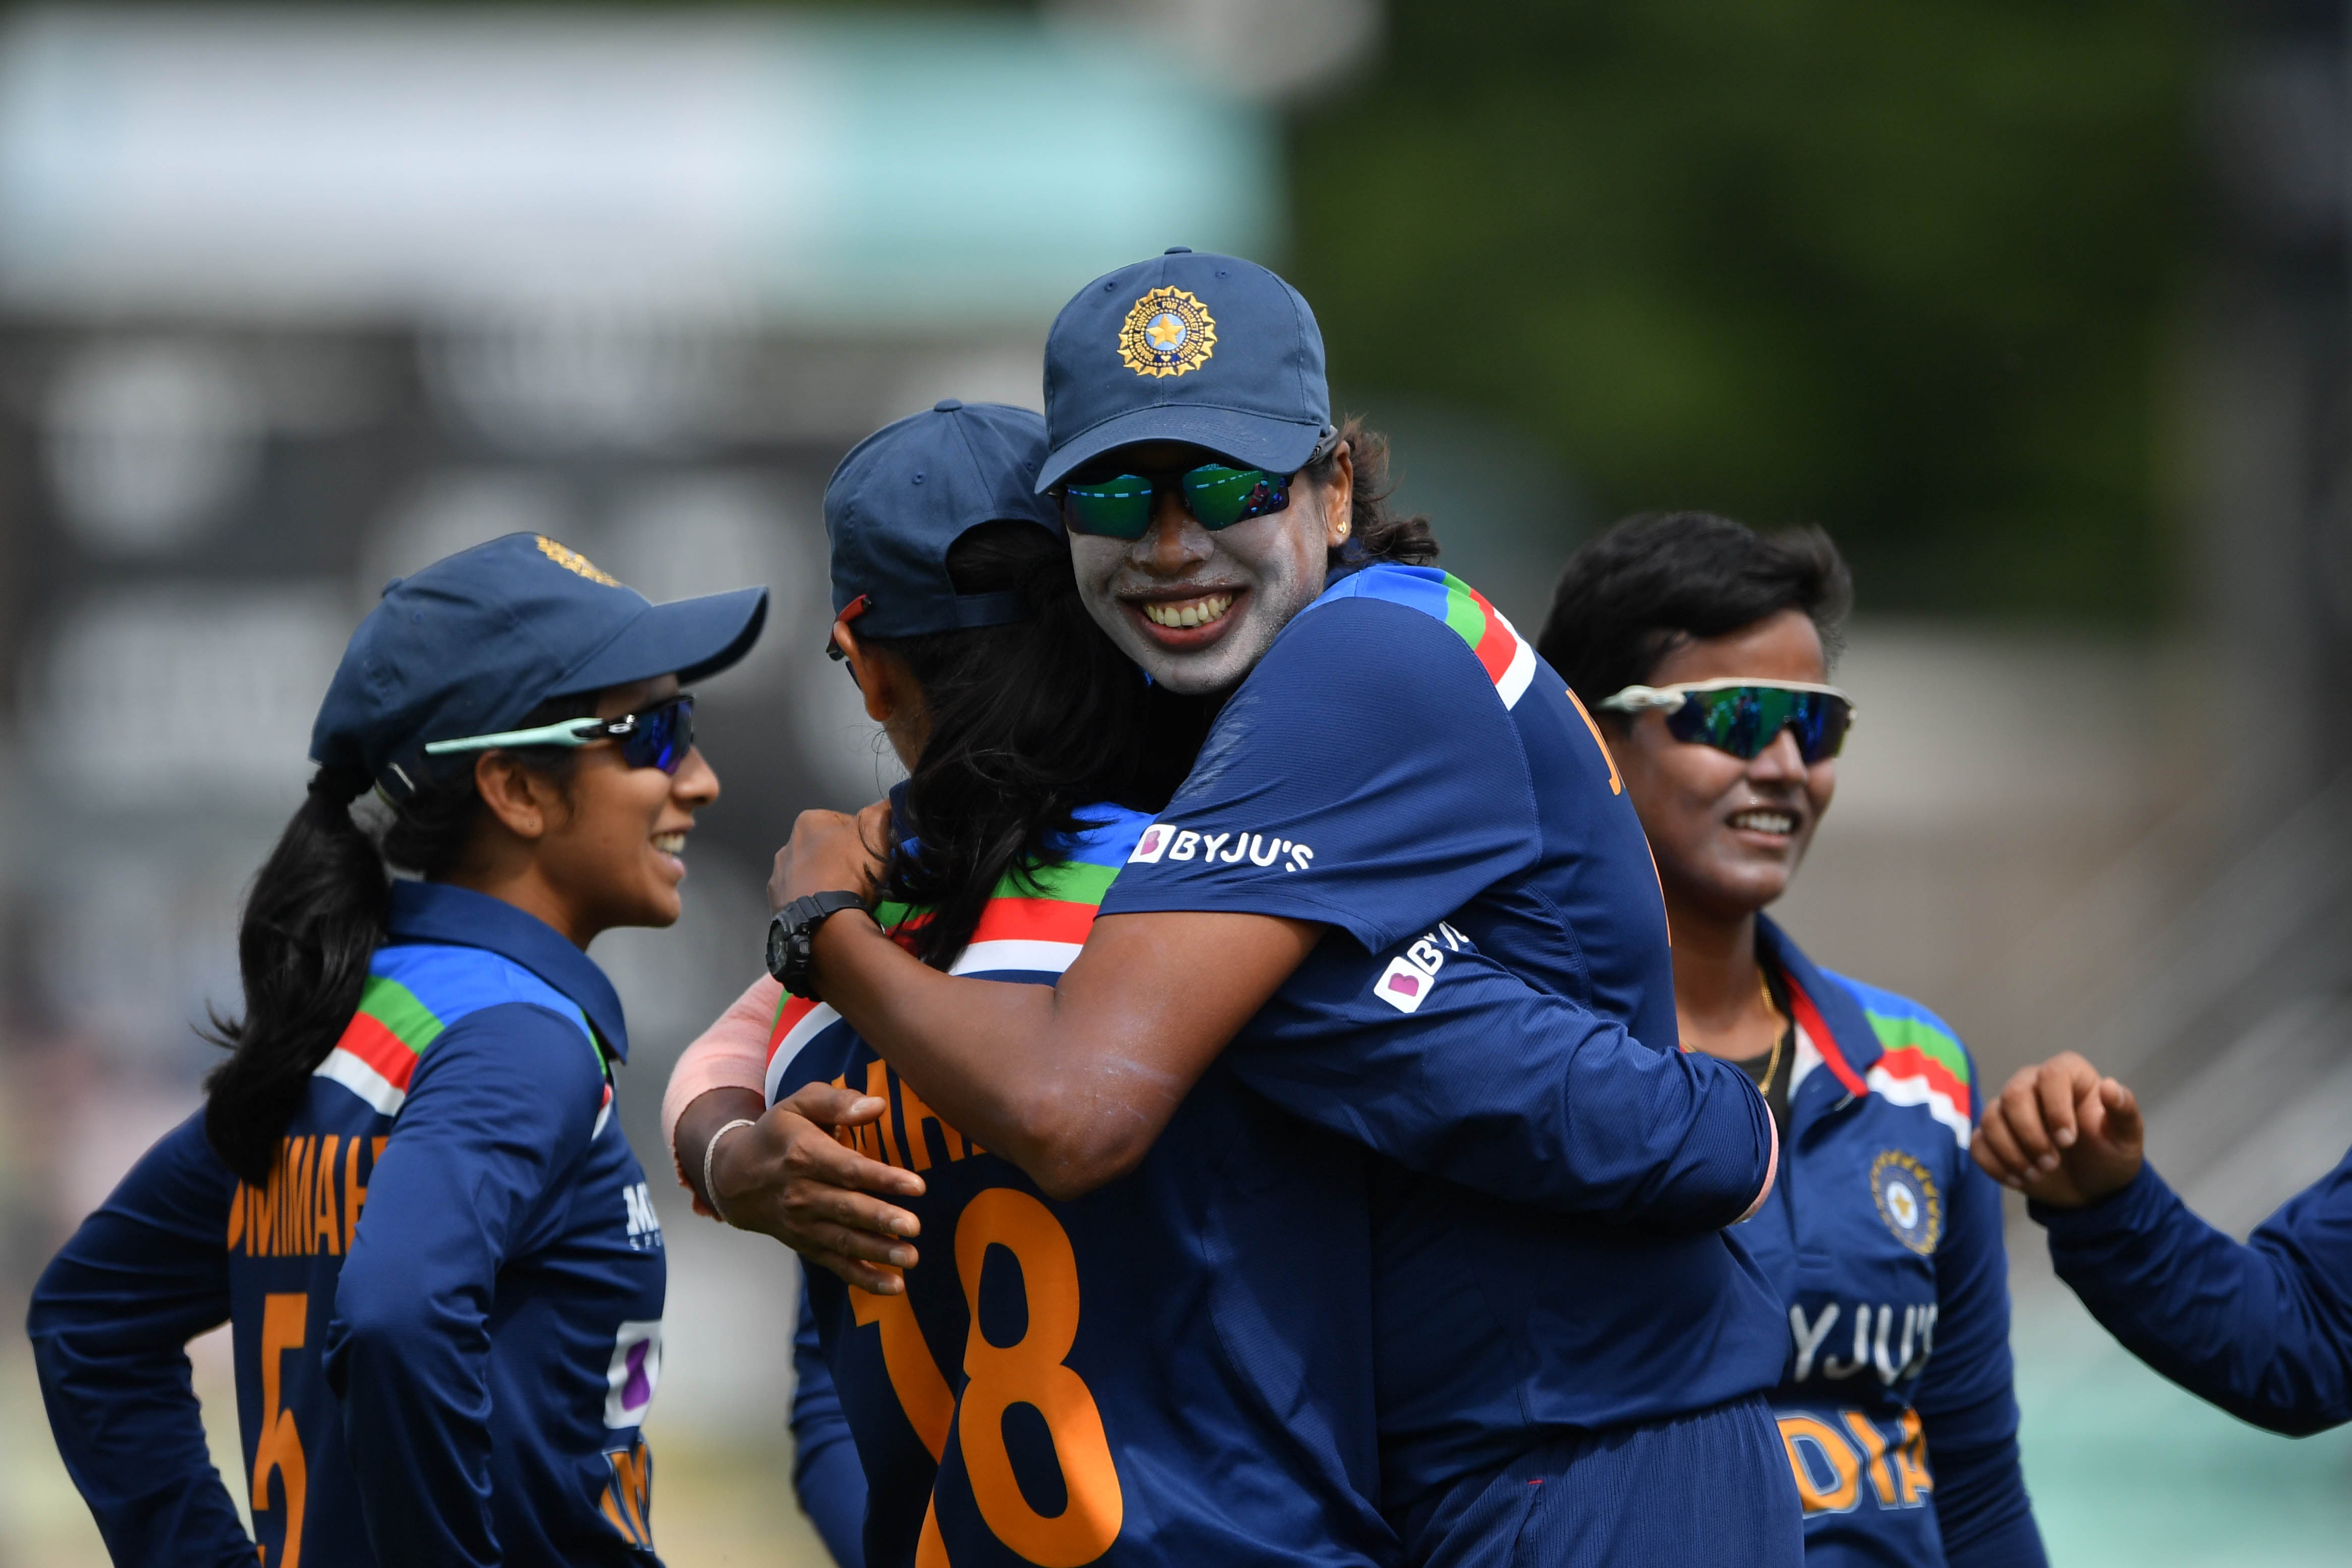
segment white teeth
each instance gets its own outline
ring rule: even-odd
[[[687,835],[681,831],[653,836],[651,842],[657,850],[674,856],[681,855],[687,841]]]
[[[1211,596],[1180,605],[1147,603],[1142,606],[1145,616],[1155,624],[1176,629],[1191,628],[1213,623],[1223,616],[1232,605],[1234,595],[1228,594]]]
[[[1750,810],[1735,814],[1728,821],[1735,827],[1781,835],[1792,834],[1796,824],[1793,816],[1784,813],[1759,810]]]

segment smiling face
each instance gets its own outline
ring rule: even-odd
[[[566,808],[551,812],[534,850],[541,878],[569,910],[573,924],[589,934],[620,926],[666,927],[675,922],[683,910],[679,888],[688,872],[682,856],[698,809],[719,797],[719,782],[698,748],[689,752],[673,776],[653,767],[631,768],[615,742],[601,742],[580,750],[566,791]],[[644,710],[677,694],[677,679],[668,676],[601,692],[595,712],[607,719]]]
[[[1784,729],[1759,755],[1745,762],[1707,745],[1675,741],[1667,731],[1664,714],[1651,711],[1611,722],[1612,752],[1649,840],[1677,928],[1691,915],[1718,922],[1744,920],[1784,893],[1835,793],[1835,759],[1804,764],[1792,734]],[[1818,631],[1805,614],[1790,608],[1719,637],[1688,641],[1673,649],[1644,679],[1644,685],[1664,686],[1727,678],[1825,683],[1826,665]]]
[[[1157,682],[1186,696],[1231,690],[1255,667],[1281,628],[1323,590],[1328,552],[1345,538],[1352,497],[1352,471],[1344,445],[1331,481],[1317,485],[1303,473],[1294,478],[1288,508],[1211,532],[1188,512],[1172,486],[1155,495],[1150,530],[1137,541],[1072,532],[1070,543],[1077,583],[1092,616],[1119,647]],[[1201,464],[1225,460],[1202,448],[1155,442],[1119,449],[1087,470],[1171,477]]]

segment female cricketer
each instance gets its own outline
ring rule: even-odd
[[[231,1053],[209,1079],[207,1105],[153,1147],[50,1264],[35,1292],[28,1328],[58,1446],[117,1563],[302,1564],[652,1564],[650,1457],[638,1429],[659,1374],[666,1260],[642,1172],[611,1111],[628,1039],[617,996],[583,949],[600,931],[676,921],[687,837],[719,784],[694,745],[688,680],[740,660],[759,635],[767,605],[762,587],[655,606],[555,541],[518,533],[457,553],[392,584],[352,637],[314,726],[310,791],[250,889],[239,938],[245,1012],[219,1030]],[[254,1540],[208,1458],[184,1345],[230,1322]],[[352,802],[373,789],[390,808],[379,842],[353,819]]]
[[[774,1172],[767,1135],[812,1100],[870,1098],[846,1125],[856,1150],[902,1180],[898,1198],[924,1237],[809,1282],[822,1357],[861,1461],[865,1563],[1391,1563],[1402,1552],[1378,1500],[1367,1145],[1397,1137],[1399,1156],[1474,1184],[1516,1164],[1519,1194],[1645,1223],[1722,1224],[1754,1201],[1760,1171],[1676,1158],[1688,1146],[1769,1138],[1761,1103],[1736,1072],[1651,1051],[1562,999],[1524,985],[1451,928],[1433,938],[1443,987],[1358,951],[1342,985],[1268,1054],[1235,1053],[1203,1075],[1135,1170],[1079,1197],[1060,1193],[963,1134],[830,1008],[807,996],[785,999],[766,1038],[770,1117],[740,1089],[698,1087],[690,1058],[673,1080],[682,1170],[730,1219],[755,1227]],[[1199,729],[1154,723],[1149,703],[1167,700],[1088,619],[1053,510],[1031,489],[1046,441],[1034,415],[949,403],[884,431],[849,455],[827,492],[839,647],[912,775],[892,800],[880,919],[924,972],[1048,984],[1079,952],[1103,897],[1149,847],[1152,816],[1192,762]],[[1368,1138],[1352,1143],[1281,1113],[1343,1079],[1371,1115]],[[1531,1093],[1494,1089],[1483,1074],[1496,1037],[1519,1040]],[[805,1472],[802,1489],[822,1524],[844,1501]]]
[[[1771,1401],[1805,1512],[1807,1560],[1816,1563],[2014,1568],[2044,1561],[2020,1468],[1999,1189],[1967,1158],[1975,1083],[1972,1059],[1946,1025],[1912,1001],[1818,968],[1761,910],[1786,891],[1832,799],[1852,702],[1826,683],[1850,580],[1832,542],[1816,530],[1766,538],[1719,516],[1680,513],[1632,520],[1582,548],[1566,567],[1538,647],[1599,717],[1655,858],[1675,940],[1675,1002],[1683,1047],[1736,1060],[1762,1088],[1780,1126],[1783,1172],[1763,1210],[1736,1231],[1787,1303],[1790,1360]]]
[[[1434,1090],[1509,1124],[1569,1083],[1511,1031],[1488,1031],[1464,1072],[1380,1085],[1376,1050],[1335,1065],[1301,1046],[1356,1005],[1427,1008],[1449,992],[1456,941],[1670,1063],[1674,995],[1664,913],[1640,828],[1592,724],[1532,647],[1474,590],[1432,567],[1426,525],[1358,508],[1354,446],[1330,417],[1319,334],[1304,299],[1260,266],[1179,249],[1090,282],[1048,334],[1045,387],[1051,448],[1035,485],[1058,503],[1081,593],[1098,625],[1160,685],[1223,700],[1192,773],[1123,862],[1077,954],[1050,990],[941,974],[917,963],[857,909],[871,863],[854,821],[805,815],[770,885],[799,981],[846,1016],[929,1105],[1066,1203],[1138,1168],[1220,1058],[1251,1063],[1254,1089],[1278,1082],[1292,1113],[1399,1163],[1375,1197],[1373,1292],[1382,1509],[1412,1562],[1795,1563],[1802,1555],[1799,1504],[1763,1393],[1778,1382],[1788,1334],[1777,1294],[1724,1232],[1630,1225],[1553,1204],[1516,1139],[1485,1141],[1424,1117]],[[1771,1123],[1757,1100],[1764,1138],[1683,1144],[1677,1159],[1753,1172]],[[1655,1123],[1581,1119],[1643,1140]],[[1476,1184],[1436,1167],[1457,1157],[1485,1178]]]

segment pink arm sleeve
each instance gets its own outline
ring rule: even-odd
[[[686,1108],[702,1094],[720,1088],[738,1088],[763,1093],[766,1047],[782,988],[777,981],[764,975],[747,989],[681,1056],[669,1079],[662,1103],[663,1131],[682,1185],[688,1185],[676,1143],[677,1124]],[[717,1218],[698,1196],[692,1202],[696,1213]]]

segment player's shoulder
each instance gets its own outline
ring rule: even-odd
[[[604,1061],[593,1028],[580,1005],[525,965],[493,951],[457,944],[407,943],[378,950],[345,1048],[360,1049],[373,1043],[378,1054],[418,1075],[527,1072],[550,1091],[577,1088],[599,1097],[604,1094]],[[396,1112],[401,1101],[392,1098],[378,1108]],[[407,1053],[407,1062],[387,1047],[395,1043]]]
[[[1478,590],[1437,568],[1381,562],[1349,571],[1331,584],[1286,626],[1270,653],[1302,662],[1344,658],[1357,674],[1391,684],[1487,687],[1500,694],[1504,709],[1513,706],[1534,676],[1536,658],[1532,648]]]
[[[1848,993],[1860,1010],[1879,1052],[1864,1076],[1874,1092],[1898,1105],[1918,1105],[1945,1122],[1964,1141],[1977,1110],[1978,1073],[1972,1058],[1955,1029],[1931,1010],[1908,996],[1825,969],[1822,974]]]
[[[201,1107],[155,1142],[134,1168],[133,1177],[154,1185],[207,1193],[235,1184],[236,1180],[210,1142],[205,1127],[206,1112]]]
[[[488,1026],[542,1027],[509,1011],[520,1005],[551,1016],[574,1037],[593,1038],[592,1029],[581,1006],[522,963],[488,949],[442,943],[404,943],[378,950],[362,996],[361,1012],[377,1016],[420,1055],[455,1030],[463,1037]]]

